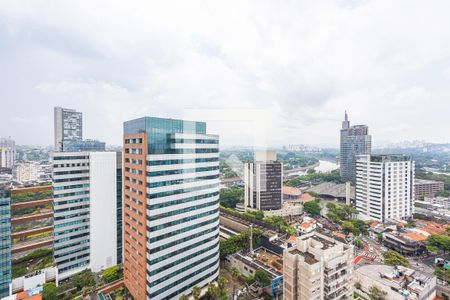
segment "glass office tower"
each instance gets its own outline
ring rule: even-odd
[[[0,185],[0,297],[5,297],[9,295],[9,285],[11,281],[11,222],[10,203],[11,205],[10,193],[5,187]]]
[[[124,123],[124,261],[124,277],[126,286],[135,299],[177,299],[183,294],[189,294],[194,286],[205,286],[219,275],[219,157],[218,136],[206,134],[206,123],[150,117],[145,117]]]

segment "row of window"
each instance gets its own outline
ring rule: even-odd
[[[149,299],[152,299],[158,295],[192,278],[193,274],[189,274],[189,275],[182,278],[174,282],[159,289],[155,292],[150,294],[151,293],[147,293]],[[189,285],[190,286],[185,288],[187,289],[188,288],[197,284],[218,272],[215,270],[211,272],[195,281]],[[215,262],[208,265],[196,271],[197,275],[198,274],[215,266],[218,262],[218,260],[215,261]],[[179,294],[186,289],[184,289],[179,288],[177,291],[166,297],[166,299],[170,299]],[[190,265],[189,268],[193,268],[193,265]],[[181,273],[180,271],[178,274]],[[146,283],[150,284],[149,282]]]
[[[56,183],[68,182],[79,181],[89,180],[89,177],[75,177],[77,178],[72,178],[58,179],[54,179],[53,182]]]
[[[54,232],[56,233],[53,235],[57,236],[64,235],[70,233],[84,230],[88,230],[90,226],[86,225],[84,226],[83,226],[75,228],[62,231],[58,232]]]
[[[57,206],[63,205],[76,203],[87,202],[89,201],[89,198],[81,198],[77,199],[61,201],[55,201],[54,204],[55,208]]]
[[[55,192],[56,191],[72,189],[83,188],[87,188],[91,185],[87,184],[76,184],[78,185],[74,185],[58,186],[54,187]]]
[[[185,139],[181,138],[175,139],[173,138],[168,140],[169,143],[178,143],[197,144],[218,144],[220,140],[216,139]]]
[[[69,248],[75,246],[81,245],[89,243],[89,239],[80,241],[74,243],[61,246],[57,246],[55,245],[54,247],[55,251],[64,249]]]
[[[90,157],[86,156],[56,156],[52,159],[55,160],[76,160],[87,159]]]
[[[54,226],[55,230],[57,228],[61,228],[71,226],[78,224],[89,222],[89,218],[85,218],[83,219],[60,224],[55,224]]]
[[[160,214],[152,216],[147,216],[147,220],[152,221],[158,220],[160,219],[169,217],[188,212],[210,206],[216,205],[218,202],[217,200],[209,202],[200,204],[200,205],[191,206],[186,208],[170,211]]]
[[[161,240],[166,239],[179,234],[187,232],[200,227],[215,223],[219,220],[219,217],[216,217],[216,218],[196,224],[186,227],[180,229],[175,231],[172,231],[168,233],[155,237],[151,238],[147,238],[148,243],[153,243]]]
[[[166,181],[156,182],[147,183],[147,187],[151,188],[155,188],[159,187],[176,185],[180,184],[196,182],[207,180],[217,179],[219,178],[219,174],[215,175],[204,176],[191,178],[185,178],[173,180]]]
[[[205,185],[197,187],[188,188],[175,190],[164,192],[157,193],[153,194],[147,194],[147,199],[152,199],[165,197],[175,195],[191,192],[196,191],[212,188],[218,187],[218,182],[217,184],[213,184]]]
[[[203,249],[201,249],[201,250],[191,254],[183,257],[164,266],[152,271],[146,273],[150,276],[153,276],[167,269],[171,268],[184,262],[194,258],[201,255],[202,254],[214,249],[217,248],[218,244],[215,244]]]
[[[216,231],[217,228],[210,228],[210,229],[197,233],[191,235],[163,245],[152,249],[149,249],[148,252],[149,254],[153,254],[163,250],[174,246],[191,240],[198,237],[203,236],[209,233]]]
[[[173,226],[188,222],[194,220],[207,216],[213,215],[218,213],[218,209],[214,209],[216,210],[213,210],[202,213],[196,215],[190,216],[177,220],[166,223],[159,225],[147,228],[148,231],[153,232],[163,229]]]
[[[69,215],[59,216],[55,216],[55,220],[63,220],[77,217],[81,216],[85,216],[90,214],[89,213],[87,210],[86,212],[78,213]]]
[[[54,174],[55,176],[60,175],[78,174],[90,173],[89,172],[89,170],[73,170],[71,171],[58,171],[54,172]]]
[[[183,174],[200,172],[218,170],[220,166],[212,166],[210,167],[203,167],[187,169],[183,169],[169,170],[161,171],[147,172],[147,176],[149,177],[153,177],[170,175]]]
[[[209,193],[191,197],[176,200],[160,203],[150,205],[146,205],[148,210],[152,210],[166,207],[181,204],[190,202],[202,199],[213,197],[219,195],[219,192],[215,192],[213,193]]]
[[[54,211],[55,213],[56,214],[65,212],[70,211],[74,211],[84,209],[89,209],[89,204],[85,204],[87,205],[82,205],[78,206],[70,207],[62,209],[57,209]]]
[[[219,238],[218,234],[215,235],[209,238],[205,239],[200,242],[196,243],[190,245],[174,251],[164,255],[156,259],[150,260],[152,261],[147,260],[148,265],[152,265],[165,260],[169,258],[188,251],[195,248],[199,247],[205,244],[215,240]]]
[[[219,157],[215,157],[213,158],[205,158],[189,159],[169,160],[161,160],[147,161],[147,166],[167,165],[179,164],[196,163],[211,162],[215,162],[219,161]]]

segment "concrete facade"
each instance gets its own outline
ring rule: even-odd
[[[319,233],[310,233],[297,238],[296,246],[285,250],[283,254],[283,300],[305,300],[352,299],[353,287],[353,246],[342,243],[332,238]]]

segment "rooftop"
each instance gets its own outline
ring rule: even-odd
[[[419,179],[415,179],[414,182],[416,184],[431,184],[442,183],[444,182],[433,180]]]
[[[321,249],[325,250],[332,247],[336,245],[336,242],[328,240],[328,239],[323,238],[320,236],[316,234],[309,236],[306,238],[310,238],[316,241],[321,243],[322,244],[322,248]]]
[[[407,233],[403,235],[404,237],[413,241],[423,241],[427,239],[428,238],[424,235],[419,233],[414,233],[414,232],[412,233]]]
[[[369,279],[373,282],[377,282],[381,285],[397,289],[403,289],[407,283],[408,284],[407,289],[420,292],[425,290],[427,284],[430,284],[435,276],[401,266],[393,267],[395,266],[379,265],[364,265],[355,270],[356,275],[363,276]]]
[[[287,195],[294,196],[300,196],[302,193],[300,189],[293,187],[287,186],[283,186],[282,189],[282,193]]]
[[[311,254],[307,252],[302,252],[296,248],[290,251],[290,253],[294,255],[299,255],[303,257],[306,263],[311,265],[317,263],[318,261],[319,260],[315,259],[314,255]]]
[[[345,198],[346,196],[346,184],[337,184],[333,182],[324,182],[309,189],[307,190],[313,192],[319,195],[330,196],[336,198]],[[355,198],[355,187],[351,187],[350,190],[350,198]]]

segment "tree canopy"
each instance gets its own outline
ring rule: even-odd
[[[243,232],[238,235],[232,236],[229,239],[220,241],[220,259],[224,259],[230,254],[238,252],[242,250],[247,250],[249,247],[249,230]],[[260,244],[260,240],[263,233],[258,229],[253,229],[253,244],[255,248]]]
[[[387,265],[400,265],[406,267],[410,266],[409,265],[409,263],[407,259],[397,252],[395,251],[390,250],[388,251],[383,252],[384,262]]]
[[[221,205],[228,208],[235,208],[237,203],[242,202],[243,202],[244,194],[244,190],[240,188],[229,188],[231,189],[226,189],[221,191],[220,193],[219,200]]]
[[[103,280],[107,283],[117,280],[122,277],[122,273],[120,267],[116,265],[109,268],[104,271],[102,276]]]
[[[429,251],[437,253],[442,252],[446,253],[450,252],[450,236],[444,235],[429,235],[427,239],[427,247]]]
[[[265,271],[261,269],[258,269],[255,273],[255,280],[259,282],[264,286],[266,286],[270,284],[270,282],[271,282],[269,277]]]
[[[59,290],[57,286],[52,282],[48,282],[50,283],[45,283],[43,287],[43,300],[57,300],[58,298],[58,292]]]
[[[308,201],[304,203],[304,211],[313,216],[317,216],[320,215],[321,210],[319,202],[315,200],[311,201]]]

